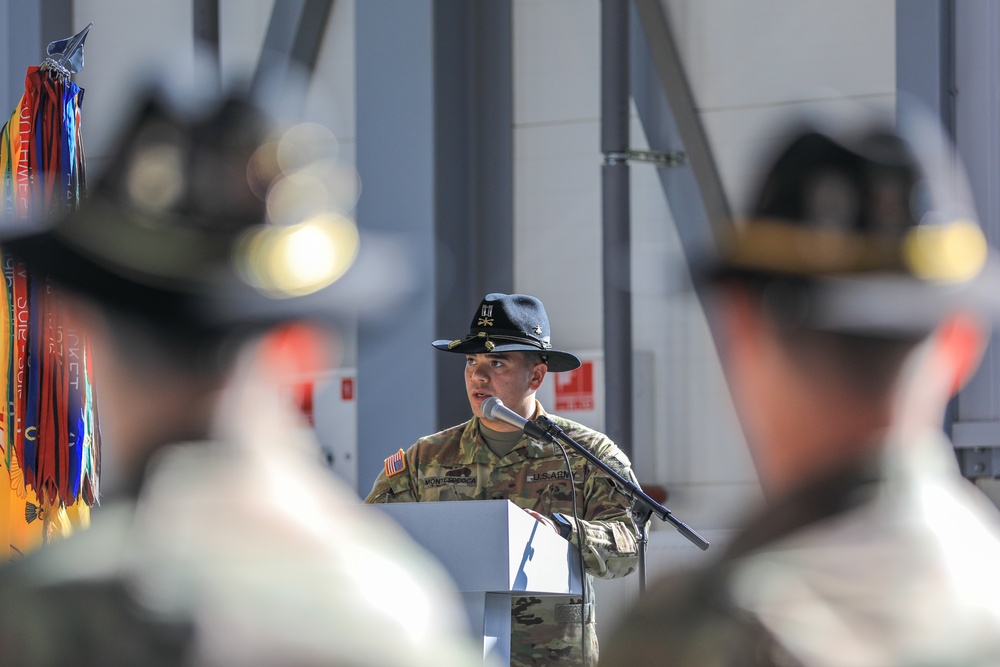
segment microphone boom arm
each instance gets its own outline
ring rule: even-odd
[[[610,477],[620,492],[627,496],[633,502],[633,513],[640,518],[639,526],[644,526],[650,516],[655,515],[663,521],[670,523],[693,544],[702,550],[708,549],[710,543],[683,522],[674,517],[671,511],[650,497],[635,483],[628,479],[594,454],[588,449],[571,438],[564,431],[545,415],[541,415],[533,420],[527,420],[523,427],[524,432],[531,437],[555,443],[560,443],[570,446]]]

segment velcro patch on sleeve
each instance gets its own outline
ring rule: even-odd
[[[391,477],[402,472],[406,469],[406,463],[404,449],[399,449],[398,452],[385,459],[385,472],[387,477]]]
[[[613,453],[613,458],[620,472],[631,467],[631,463],[627,455],[619,449]]]
[[[625,554],[630,554],[637,553],[638,549],[637,541],[632,533],[621,523],[616,522],[611,524],[612,532],[616,550],[620,553]]]

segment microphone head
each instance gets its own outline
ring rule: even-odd
[[[495,396],[491,396],[484,401],[481,406],[483,414],[486,419],[494,419],[494,412],[496,408],[503,407],[502,400]]]

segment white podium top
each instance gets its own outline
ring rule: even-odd
[[[505,592],[538,595],[580,595],[582,590],[578,554],[576,548],[509,500],[419,502],[370,505],[389,516],[404,528],[414,540],[441,562],[462,592]]]

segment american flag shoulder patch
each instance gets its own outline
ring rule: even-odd
[[[406,468],[406,463],[404,450],[400,449],[398,452],[385,459],[385,470],[386,476],[391,476],[403,472]]]

